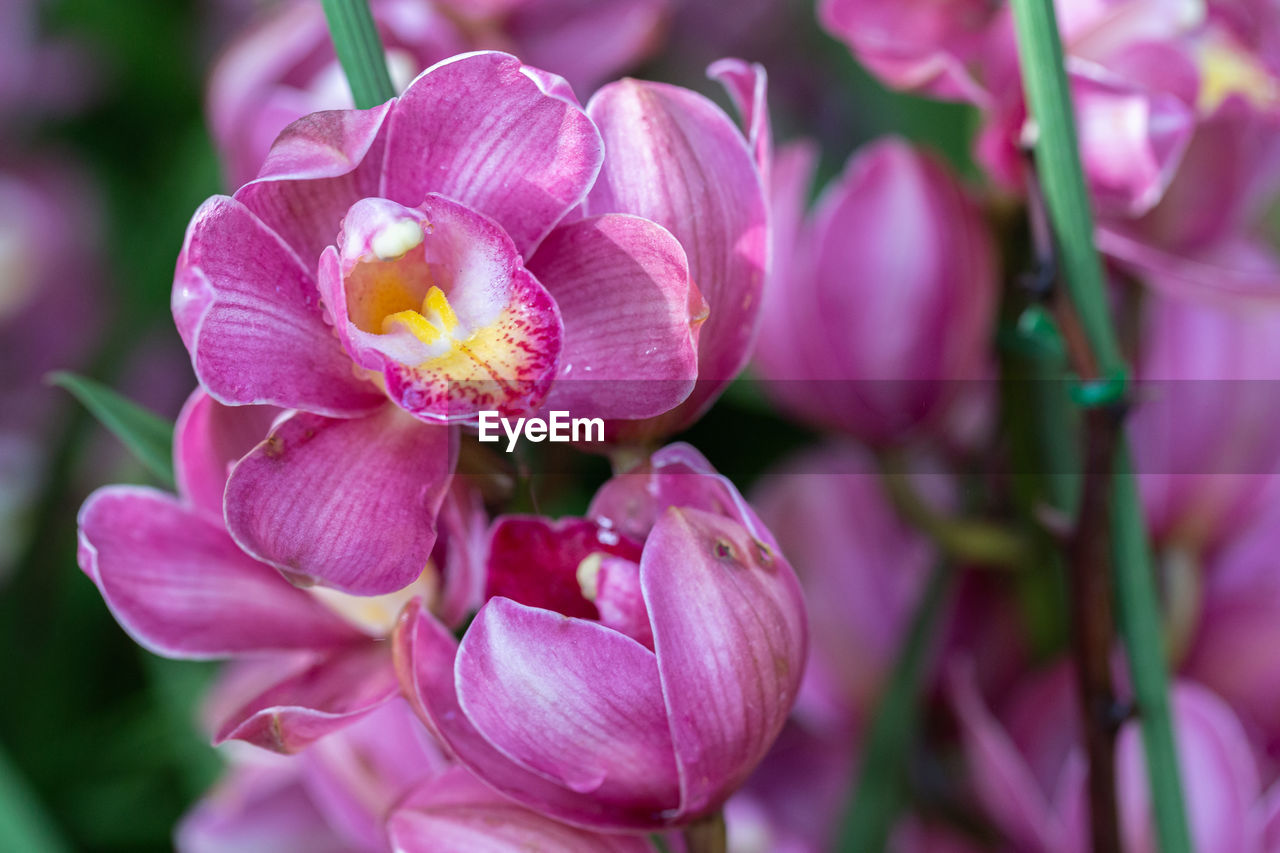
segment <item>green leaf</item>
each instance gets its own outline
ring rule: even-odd
[[[873,853],[884,850],[890,833],[905,797],[909,753],[918,728],[919,708],[918,697],[925,668],[951,572],[946,563],[939,563],[934,569],[912,619],[907,638],[876,707],[866,740],[853,799],[842,825],[839,850],[851,853]]]
[[[395,97],[396,93],[388,71],[385,52],[366,0],[323,0],[323,6],[335,50],[348,81],[357,108],[366,109],[380,105]]]
[[[35,793],[4,751],[0,748],[0,849],[28,853],[60,853],[71,849],[67,842],[60,836],[54,823],[45,812]]]
[[[174,472],[172,458],[173,424],[123,397],[108,387],[96,381],[68,372],[56,372],[47,377],[49,382],[68,391],[105,427],[114,435],[167,487],[174,488]]]

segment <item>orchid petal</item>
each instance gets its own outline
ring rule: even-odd
[[[231,467],[263,439],[281,410],[271,406],[223,406],[198,387],[189,397],[177,419],[174,440],[175,472],[179,494],[198,509],[221,522],[225,486]]]
[[[359,636],[311,596],[290,586],[272,569],[247,557],[221,528],[164,493],[149,488],[116,486],[97,490],[80,511],[80,566],[98,587],[113,614],[128,633],[144,647],[167,657],[210,658],[253,652],[335,647]]]
[[[676,770],[654,654],[632,639],[599,624],[496,597],[482,608],[461,642],[455,669],[459,704],[478,731],[499,750],[524,767],[612,809],[656,814],[676,806]]]
[[[803,672],[807,641],[803,600],[794,572],[776,550],[750,535],[742,525],[697,509],[670,508],[660,517],[647,539],[640,565],[640,582],[651,619],[654,642],[681,780],[680,815],[686,819],[718,807],[764,756],[782,728],[797,693]]]
[[[248,702],[222,723],[215,739],[215,745],[234,739],[246,741],[266,749],[287,754],[300,752],[314,741],[355,722],[398,695],[398,684],[387,645],[383,643],[360,643],[320,659],[306,669],[272,686]]]
[[[195,373],[208,393],[224,404],[265,404],[301,408],[337,416],[349,416],[370,410],[383,399],[377,388],[353,374],[349,359],[323,319],[312,274],[286,245],[243,204],[225,196],[214,196],[198,210],[189,226],[175,276],[172,297],[173,316],[191,357]]]
[[[385,144],[385,129],[392,102],[369,110],[335,110],[310,114],[288,126],[275,141],[257,179],[236,191],[235,198],[249,208],[294,250],[310,271],[324,248],[334,242],[344,214],[359,199],[378,195]]]
[[[547,93],[514,56],[496,52],[478,52],[442,61],[418,77],[397,101],[388,123],[387,157],[382,196],[410,206],[420,204],[427,193],[439,193],[493,218],[503,227],[526,257],[561,218],[582,201],[597,175],[603,155],[598,132],[584,113],[563,98]]]
[[[336,420],[298,412],[278,422],[270,435],[235,467],[228,482],[225,503],[228,529],[242,548],[295,580],[316,583],[358,595],[382,595],[411,584],[424,570],[436,538],[435,515],[447,489],[454,461],[453,435],[447,428],[424,425],[386,404],[380,411],[362,419]]]
[[[505,795],[536,810],[576,826],[627,829],[650,829],[659,818],[649,813],[615,809],[591,796],[577,793],[553,782],[513,761],[482,736],[459,706],[455,676],[455,662],[458,652],[458,643],[451,633],[419,605],[414,603],[407,607],[394,636],[396,668],[405,691],[421,719],[452,751],[459,761]]]
[[[589,101],[587,112],[601,129],[607,153],[604,168],[587,201],[587,214],[616,212],[636,214],[664,226],[676,237],[687,253],[692,280],[711,309],[699,340],[699,385],[666,424],[680,425],[696,417],[745,364],[757,325],[761,293],[769,255],[766,203],[762,181],[747,142],[728,117],[706,98],[684,89],[663,84],[625,80],[605,86]]]
[[[388,831],[393,849],[398,853],[525,853],[529,851],[555,851],[559,853],[646,853],[653,849],[643,837],[597,834],[568,826],[513,803],[480,783],[465,768],[457,767],[415,789],[389,818]]]
[[[663,227],[638,217],[612,214],[581,220],[554,230],[530,261],[529,268],[553,295],[563,317],[565,336],[559,373],[544,407],[569,411],[575,415],[611,418],[643,418],[667,412],[687,397],[698,374],[697,353],[698,330],[706,316],[706,307],[689,278],[686,255],[677,241]]]

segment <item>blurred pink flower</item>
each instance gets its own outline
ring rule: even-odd
[[[811,219],[796,228],[793,246],[778,248],[775,278],[766,291],[761,333],[754,361],[768,392],[798,417],[824,427],[841,429],[879,447],[904,442],[915,432],[939,427],[963,387],[990,376],[990,338],[995,320],[997,276],[995,251],[980,212],[963,187],[939,161],[897,139],[874,143],[851,158],[843,176],[825,190]],[[780,161],[774,193],[779,240],[787,234],[808,177],[789,158]]]
[[[349,727],[318,741],[298,757],[238,754],[226,778],[189,813],[178,828],[175,841],[179,853],[230,853],[247,850],[293,853],[340,851],[355,853],[469,853],[479,849],[515,853],[532,849],[619,853],[637,853],[654,850],[646,839],[625,836],[608,837],[565,826],[514,804],[482,784],[463,768],[453,764],[400,699],[393,700]]]
[[[794,574],[771,536],[733,487],[687,445],[674,445],[654,454],[651,463],[607,482],[594,499],[587,519],[550,520],[516,516],[497,520],[492,533],[486,602],[459,642],[425,611],[407,613],[397,634],[397,660],[402,680],[423,718],[464,764],[488,784],[526,806],[575,825],[620,830],[654,830],[678,826],[716,811],[757,765],[781,730],[800,684],[807,641],[803,602]]]
[[[419,574],[433,540],[432,519],[451,472],[454,435],[444,424],[475,421],[481,409],[524,415],[549,406],[583,417],[634,419],[662,414],[686,399],[704,367],[718,380],[719,362],[699,364],[699,328],[707,314],[702,292],[725,323],[738,316],[731,296],[748,300],[767,236],[757,167],[742,136],[715,105],[686,89],[627,80],[600,89],[584,113],[563,80],[501,53],[476,53],[448,60],[423,73],[399,98],[373,110],[317,113],[294,124],[278,139],[260,176],[231,196],[209,199],[192,221],[175,276],[172,310],[204,389],[225,404],[269,404],[298,410],[237,468],[228,486],[227,525],[243,548],[285,572],[349,592],[377,595],[403,587]],[[331,524],[340,495],[342,535]],[[678,213],[680,235],[664,227]]]
[[[1012,692],[998,717],[992,715],[963,667],[954,674],[953,695],[973,784],[985,814],[1005,836],[1011,848],[1027,852],[1082,853],[1088,848],[1086,781],[1087,766],[1079,739],[1074,676],[1065,663],[1030,678]],[[1180,681],[1173,687],[1172,702],[1181,773],[1195,849],[1209,853],[1263,853],[1260,843],[1264,803],[1256,761],[1240,722],[1227,704],[1211,691],[1192,682]],[[1129,853],[1153,853],[1157,851],[1138,721],[1126,722],[1118,739],[1116,763],[1123,840]]]
[[[1268,489],[1274,489],[1280,479],[1280,434],[1274,427],[1280,419],[1280,396],[1276,392],[1276,380],[1280,379],[1280,307],[1242,304],[1156,292],[1144,304],[1143,347],[1137,363],[1137,406],[1129,426],[1148,527],[1158,543],[1198,552],[1230,540],[1259,509]]]
[[[179,419],[174,447],[179,496],[144,487],[108,485],[91,495],[79,514],[80,563],[123,628],[144,647],[165,657],[195,659],[266,656],[270,665],[256,668],[224,695],[214,740],[240,739],[282,752],[296,752],[323,735],[363,717],[399,693],[386,638],[405,602],[420,599],[454,625],[473,609],[483,520],[462,494],[451,494],[440,515],[442,534],[414,584],[383,598],[361,598],[319,588],[308,590],[292,586],[278,572],[241,552],[223,525],[223,487],[232,466],[262,440],[279,410],[263,406],[227,408],[196,390]]]
[[[422,70],[452,55],[475,49],[499,49],[519,55],[524,62],[564,76],[576,90],[586,93],[644,58],[656,46],[670,0],[374,0],[371,8],[388,52],[388,66],[399,92]],[[335,56],[319,3],[288,0],[253,24],[228,47],[209,78],[208,121],[223,162],[228,184],[237,187],[252,179],[264,163],[273,140],[288,124],[312,112],[352,107],[350,91]]]

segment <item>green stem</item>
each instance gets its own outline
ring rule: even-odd
[[[877,706],[867,736],[851,807],[846,814],[840,836],[840,850],[861,853],[873,853],[884,849],[907,788],[907,759],[918,727],[919,705],[917,701],[930,649],[951,574],[949,566],[942,562],[934,568],[913,617],[905,643]]]
[[[1126,368],[1110,318],[1102,264],[1093,242],[1094,226],[1079,157],[1076,131],[1061,44],[1051,0],[1012,0],[1029,110],[1039,128],[1035,139],[1037,169],[1054,232],[1060,265],[1096,373],[1107,378],[1125,374]],[[1170,714],[1158,607],[1148,547],[1127,447],[1121,440],[1116,452],[1110,506],[1118,607],[1140,715],[1158,836],[1163,853],[1191,853],[1191,846],[1181,788]]]
[[[387,67],[385,51],[376,28],[367,0],[323,0],[323,7],[336,53],[348,80],[356,108],[363,109],[375,107],[393,98],[396,94]]]

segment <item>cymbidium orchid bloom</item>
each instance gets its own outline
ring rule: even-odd
[[[656,830],[684,824],[716,811],[763,757],[783,726],[801,681],[807,642],[804,608],[797,580],[773,538],[734,488],[688,446],[675,445],[658,452],[643,467],[611,479],[597,494],[586,518],[557,521],[516,516],[499,519],[492,530],[486,600],[460,642],[424,610],[408,610],[396,634],[399,673],[421,716],[460,761],[493,788],[528,807],[575,825],[615,830]]]
[[[998,717],[991,713],[964,668],[956,670],[953,693],[972,781],[984,812],[1015,849],[1032,853],[1084,853],[1088,848],[1087,765],[1079,739],[1074,677],[1068,665],[1060,665],[1024,681],[1003,703]],[[1208,853],[1265,853],[1272,848],[1262,844],[1264,831],[1273,814],[1275,793],[1264,797],[1255,755],[1238,718],[1224,701],[1208,689],[1189,680],[1175,683],[1171,695],[1173,721],[1194,849]],[[1124,849],[1133,853],[1154,853],[1158,850],[1138,720],[1130,720],[1120,730],[1116,755],[1119,811]]]
[[[472,49],[495,49],[513,52],[531,64],[564,76],[577,91],[586,93],[639,61],[656,46],[660,28],[668,12],[669,0],[375,0],[369,5],[387,50],[388,67],[398,91],[426,68],[450,56]],[[321,6],[308,0],[287,0],[240,35],[224,52],[209,81],[208,119],[230,187],[251,181],[265,161],[273,139],[289,124],[311,112],[352,107],[351,93],[334,54]]]
[[[451,762],[403,701],[397,698],[348,728],[319,740],[301,755],[287,757],[238,753],[226,778],[180,823],[174,840],[179,853],[237,853],[248,849],[280,853],[391,853],[471,853],[479,849],[498,853],[537,850],[583,853],[645,853],[654,849],[647,839],[630,836],[606,836],[563,825],[513,803],[478,781],[469,771]]]
[[[1255,223],[1258,201],[1273,191],[1280,176],[1280,67],[1275,56],[1280,34],[1273,11],[1263,12],[1257,4],[1227,0],[1061,0],[1056,6],[1078,126],[1082,164],[1099,218],[1098,247],[1139,274],[1160,273],[1157,284],[1253,294],[1275,292],[1274,275],[1233,250]],[[984,126],[976,145],[976,157],[998,181],[1017,187],[1026,173],[1025,149],[1036,133],[1023,97],[1012,14],[1008,3],[878,3],[865,0],[830,0],[823,6],[825,23],[888,85],[971,102],[983,110]]]
[[[172,309],[200,382],[212,397],[227,405],[266,404],[296,410],[234,471],[227,489],[227,526],[241,547],[296,579],[359,594],[383,594],[402,588],[419,575],[435,538],[433,519],[453,467],[451,424],[474,423],[482,410],[518,416],[555,408],[583,418],[640,419],[663,414],[687,399],[702,371],[698,335],[710,307],[723,323],[743,316],[759,285],[766,232],[758,168],[745,139],[724,113],[704,98],[677,87],[626,80],[602,88],[583,111],[563,80],[496,51],[458,56],[424,72],[397,98],[373,110],[314,113],[281,133],[259,177],[234,195],[209,199],[192,221],[176,271]]]
[[[320,736],[363,717],[399,693],[386,636],[406,601],[421,600],[453,625],[473,609],[483,522],[462,494],[451,494],[440,513],[442,534],[413,585],[381,597],[355,597],[324,588],[298,589],[271,567],[253,559],[238,548],[223,526],[223,489],[229,469],[262,440],[279,411],[269,407],[223,407],[197,389],[179,419],[174,446],[179,495],[142,487],[109,485],[92,494],[79,513],[80,563],[123,628],[144,647],[166,657],[191,659],[269,657],[268,672],[225,707],[225,718],[216,722],[216,740],[239,739],[281,752],[296,752]]]
[[[1275,382],[1280,376],[1280,306],[1204,300],[1203,295],[1173,295],[1161,292],[1150,295],[1143,308],[1142,351],[1136,365],[1139,381],[1135,393],[1137,404],[1129,427],[1148,528],[1159,546],[1180,549],[1193,556],[1232,540],[1280,484],[1280,436],[1275,428],[1280,411]]]
[[[897,139],[875,142],[852,158],[843,175],[824,192],[811,219],[795,229],[791,246],[779,246],[775,279],[767,290],[755,363],[769,393],[804,421],[849,432],[865,441],[880,446],[905,442],[916,432],[940,427],[963,386],[990,376],[989,341],[995,318],[997,275],[994,249],[980,212],[959,182],[934,158]],[[790,187],[781,184],[794,164],[789,156],[775,175],[775,210],[800,210],[793,200],[806,184],[803,168],[795,168]],[[777,217],[779,240],[789,231],[783,221],[795,215]]]

